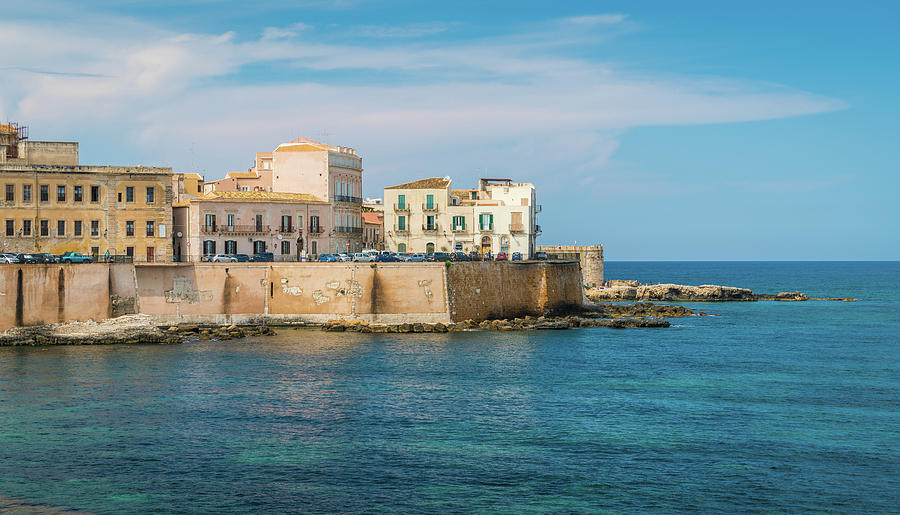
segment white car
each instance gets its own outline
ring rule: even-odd
[[[354,262],[376,262],[376,256],[371,253],[355,253],[352,258]]]
[[[14,264],[19,263],[19,258],[14,254],[4,253],[0,255],[0,263]]]
[[[336,256],[340,261],[345,262],[349,262],[353,260],[351,256],[349,254],[345,253],[339,253],[341,254],[336,254]]]
[[[209,260],[212,262],[222,263],[223,262],[237,262],[237,258],[233,256],[224,254],[216,254]]]

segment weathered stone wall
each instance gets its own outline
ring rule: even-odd
[[[55,264],[39,266],[31,265],[22,266],[12,265],[0,265],[0,331],[14,326],[47,324],[68,321],[99,320],[109,316],[108,280],[108,268],[101,264],[70,265]]]
[[[603,245],[597,245],[577,246],[569,245],[547,245],[539,246],[536,250],[546,252],[551,259],[575,260],[579,262],[582,270],[583,280],[587,283],[598,287],[604,285],[604,264]]]
[[[525,262],[474,262],[453,263],[448,269],[448,278],[450,302],[450,316],[453,321],[519,317],[529,315],[537,316],[549,312],[562,312],[582,304],[583,296],[581,284],[582,279],[578,262],[547,262],[529,261]]]
[[[27,265],[0,265],[0,330],[19,325],[33,325],[75,320],[101,319],[132,313],[154,315],[162,322],[235,323],[255,321],[292,321],[323,322],[336,317],[388,324],[412,322],[435,323],[472,319],[503,318],[563,311],[582,302],[580,267],[574,262],[453,263],[449,268],[442,263],[293,263],[289,264],[255,263]]]

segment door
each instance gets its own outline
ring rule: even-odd
[[[154,262],[155,260],[155,247],[147,247],[146,250],[146,260],[149,264],[149,262]]]
[[[426,253],[430,253],[428,254],[434,253],[435,245],[433,242],[428,242],[426,245]]]

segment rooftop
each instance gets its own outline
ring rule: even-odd
[[[441,178],[428,178],[385,188],[386,189],[446,189],[450,184],[451,180],[447,177]]]
[[[260,202],[295,203],[318,203],[327,204],[327,202],[311,194],[259,191],[211,191],[195,198],[189,199],[174,206],[179,207],[188,205],[192,202],[207,202],[211,201],[230,202]]]
[[[377,224],[382,224],[382,214],[377,212],[363,212],[362,215],[363,218],[366,223]]]

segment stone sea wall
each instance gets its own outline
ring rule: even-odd
[[[247,263],[31,265],[0,265],[0,331],[13,327],[102,319],[129,314],[152,315],[160,324],[197,323],[213,324],[320,323],[337,318],[358,320],[376,324],[435,323],[514,317],[564,311],[582,305],[581,273],[577,263],[532,263],[432,263],[401,264],[397,263]]]

